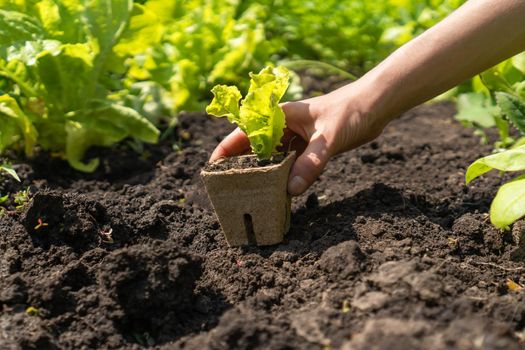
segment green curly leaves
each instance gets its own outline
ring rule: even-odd
[[[280,101],[289,85],[289,73],[287,69],[283,67],[272,68],[266,67],[258,74],[250,74],[251,78],[250,85],[248,93],[241,104],[241,118],[246,125],[246,133],[250,141],[253,152],[261,159],[267,159],[276,151],[276,147],[280,145],[280,141],[283,135],[286,126],[284,113],[278,103]]]
[[[158,29],[151,29],[156,21],[156,16],[147,13],[142,5],[134,4],[132,0],[69,0],[65,1],[45,0],[10,2],[6,5],[0,0],[0,5],[7,10],[0,10],[0,75],[3,90],[8,93],[0,97],[0,152],[9,147],[24,146],[27,155],[31,155],[32,149],[37,143],[43,148],[64,156],[75,169],[91,172],[99,165],[96,158],[83,163],[84,153],[92,146],[109,146],[128,137],[133,137],[145,142],[156,142],[160,133],[147,119],[134,110],[123,106],[124,101],[118,99],[124,89],[121,78],[126,58],[145,50],[150,41],[143,39],[157,40],[160,35],[152,35]],[[117,46],[121,39],[125,40],[122,46]],[[130,45],[134,50],[125,47]]]
[[[289,85],[289,73],[287,69],[281,66],[276,68],[266,67],[257,74],[250,73],[251,78],[248,93],[239,108],[239,101],[242,95],[236,87],[220,85],[213,88],[214,99],[206,109],[207,113],[220,117],[226,117],[232,122],[237,124],[246,134],[250,141],[252,151],[261,159],[269,159],[279,145],[286,126],[284,113],[278,103],[285,93]]]
[[[211,103],[207,106],[206,111],[209,114],[219,117],[227,117],[230,122],[238,124],[243,130],[246,128],[240,117],[239,101],[241,100],[242,96],[237,87],[233,86],[217,85],[211,90],[214,95],[214,98]]]

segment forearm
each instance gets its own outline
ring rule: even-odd
[[[441,22],[421,35],[397,50],[379,65],[364,76],[361,81],[368,91],[367,99],[375,113],[385,120],[392,119],[407,110],[434,97],[507,58],[525,49],[525,0],[471,0]]]

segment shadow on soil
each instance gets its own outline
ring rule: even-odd
[[[400,190],[382,183],[376,183],[370,188],[360,191],[353,196],[321,207],[316,194],[311,194],[308,198],[305,206],[293,213],[291,228],[286,237],[287,243],[270,247],[245,247],[244,252],[258,254],[264,257],[268,257],[275,251],[289,251],[300,254],[305,253],[306,248],[309,252],[322,253],[327,249],[344,241],[352,240],[359,241],[358,236],[353,228],[354,223],[365,222],[369,219],[395,222],[397,218],[410,219],[415,219],[423,222],[427,220],[438,225],[444,230],[450,230],[456,219],[466,213],[471,211],[472,203],[461,203],[453,208],[450,208],[448,203],[431,203],[424,194],[407,194]],[[395,232],[392,238],[400,240],[406,238],[406,234],[398,237]]]

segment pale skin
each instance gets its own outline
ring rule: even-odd
[[[308,189],[321,173],[332,156],[358,147],[378,137],[389,122],[404,112],[444,92],[469,78],[518,53],[525,50],[525,0],[470,0],[441,22],[398,49],[372,70],[356,81],[323,96],[282,104],[287,123],[284,139],[285,144],[294,138],[293,145],[300,153],[291,170],[288,185],[288,193],[298,196]],[[210,163],[221,157],[238,155],[248,152],[250,148],[246,135],[237,128],[219,144],[210,157]]]

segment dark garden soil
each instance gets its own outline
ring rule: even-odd
[[[123,147],[99,152],[102,166],[95,174],[85,175],[71,171],[63,161],[42,156],[15,167],[23,179],[22,186],[6,178],[0,185],[1,194],[30,186],[31,200],[19,211],[9,204],[9,211],[0,218],[0,349],[162,348],[178,349],[525,349],[525,291],[508,289],[507,280],[525,284],[525,267],[511,233],[502,234],[491,226],[486,214],[500,178],[494,173],[467,187],[463,183],[465,166],[491,148],[479,145],[478,139],[452,119],[453,109],[449,104],[418,107],[390,125],[376,142],[335,158],[317,183],[304,195],[294,200],[291,231],[282,245],[263,248],[228,248],[209,204],[198,175],[214,146],[232,127],[223,120],[213,120],[202,114],[184,114],[176,131],[179,151],[167,145],[147,148],[141,156]]]

